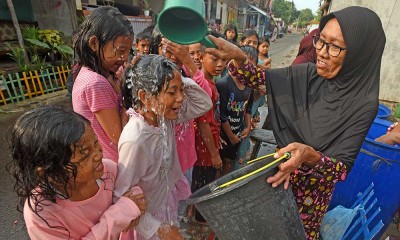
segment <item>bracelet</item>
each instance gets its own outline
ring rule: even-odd
[[[398,124],[398,122],[393,123],[392,126],[391,124],[387,130],[387,134],[388,133],[394,129]]]

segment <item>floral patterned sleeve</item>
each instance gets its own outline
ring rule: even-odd
[[[236,67],[233,61],[229,62],[228,65],[228,69],[231,76],[238,80],[242,83],[254,89],[263,88],[265,85],[265,70],[257,67],[250,62],[246,59],[243,64],[239,67]]]
[[[328,208],[329,204],[336,182],[344,180],[347,174],[347,168],[342,162],[324,155],[320,153],[321,157],[320,160],[313,168],[303,165],[291,175],[291,181],[292,189],[296,202],[298,206],[301,219],[307,236],[307,240],[319,239],[319,233],[322,221],[323,218]]]
[[[305,165],[303,165],[297,170],[302,172],[302,175],[314,175],[329,182],[332,181],[332,183],[334,183],[345,180],[347,175],[348,170],[344,163],[334,158],[330,158],[330,157],[324,155],[323,153],[319,152],[321,157],[320,159],[314,167],[309,167]]]

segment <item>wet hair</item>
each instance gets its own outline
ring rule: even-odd
[[[149,31],[143,31],[139,33],[136,36],[136,43],[138,44],[140,40],[146,40],[146,39],[150,41],[151,43],[152,41],[152,33]]]
[[[8,164],[7,169],[15,179],[14,189],[19,197],[18,210],[22,213],[26,199],[29,207],[33,212],[46,222],[49,227],[66,229],[64,227],[50,226],[48,222],[39,215],[40,211],[51,202],[56,204],[56,197],[59,196],[66,199],[70,198],[68,191],[74,187],[71,183],[71,179],[75,179],[77,175],[78,163],[71,163],[70,161],[74,154],[73,147],[81,139],[85,132],[85,127],[90,124],[88,120],[76,113],[66,111],[61,108],[53,106],[43,106],[38,108],[31,110],[20,116],[13,127],[9,143],[11,151],[12,161]],[[59,189],[61,188],[63,193],[60,192],[51,184],[56,182]],[[39,175],[37,171],[39,168],[43,169],[43,173]]]
[[[169,83],[174,77],[175,70],[176,71],[180,72],[177,66],[169,60],[162,56],[152,54],[143,56],[132,66],[128,67],[125,71],[121,89],[123,100],[123,106],[127,109],[132,107],[136,109],[141,107],[141,102],[138,95],[139,90],[144,90],[147,94],[157,96],[162,90],[164,85]]]
[[[256,31],[252,29],[247,29],[249,30],[245,30],[241,37],[241,42],[242,42],[246,39],[251,36],[256,36],[258,41],[259,39],[259,37]]]
[[[225,39],[227,39],[226,35],[227,31],[232,30],[235,32],[235,36],[232,40],[232,42],[236,43],[237,42],[238,34],[237,27],[232,23],[228,23],[225,27],[224,34],[223,34]]]
[[[152,40],[150,50],[150,54],[159,54],[158,52],[158,48],[160,47],[163,36],[160,31],[158,27],[158,25],[155,25],[152,31]]]
[[[247,58],[254,59],[257,63],[258,61],[258,50],[252,46],[247,45],[245,46],[241,46],[240,49],[246,54]]]
[[[264,42],[267,42],[270,47],[270,40],[266,37],[264,36],[260,38],[259,41],[259,45]]]
[[[114,40],[120,36],[134,36],[134,34],[132,26],[128,19],[116,8],[108,6],[104,6],[95,9],[85,20],[80,27],[81,30],[77,38],[74,49],[78,59],[79,69],[83,66],[85,66],[100,74],[102,68],[100,58],[103,53],[103,47],[109,42]],[[99,56],[89,47],[89,39],[93,36],[97,37],[99,44],[98,48]]]

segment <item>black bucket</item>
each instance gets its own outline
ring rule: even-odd
[[[245,179],[226,187],[213,191],[216,187],[254,171],[275,160],[271,157],[252,164],[222,177],[207,185],[192,194],[187,201],[188,204],[194,204],[199,211],[216,234],[219,240],[260,240],[258,239],[300,240],[306,238],[304,230],[294,198],[291,189],[285,190],[282,183],[279,187],[272,188],[270,184],[266,183],[266,178],[273,175],[277,172],[277,164]]]

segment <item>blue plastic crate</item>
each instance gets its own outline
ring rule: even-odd
[[[380,210],[377,214],[377,218],[371,220],[370,226],[376,226],[380,220],[384,225],[373,239],[377,240],[384,232],[389,225],[400,206],[400,193],[398,183],[400,176],[400,147],[384,144],[374,141],[375,138],[385,134],[388,127],[390,126],[391,122],[376,118],[370,130],[354,165],[346,180],[342,182],[337,183],[333,194],[329,209],[332,209],[339,205],[350,208],[357,199],[357,194],[367,189],[374,182],[374,193],[377,200],[376,205]]]

